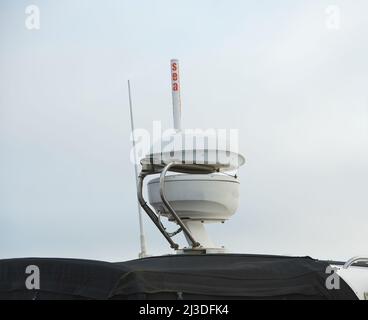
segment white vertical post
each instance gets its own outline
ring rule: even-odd
[[[182,130],[181,129],[181,108],[180,87],[179,66],[179,61],[176,59],[172,59],[171,62],[171,75],[172,93],[173,109],[174,129],[178,131]]]
[[[134,164],[136,183],[137,189],[138,187],[138,177],[137,162],[135,146],[135,134],[134,129],[135,131],[132,104],[132,100],[131,93],[130,82],[128,79],[128,91],[129,99],[130,119],[131,127],[132,141],[134,157]],[[143,224],[142,213],[140,204],[139,204],[137,200],[138,210],[139,225],[140,239],[140,248],[141,250],[139,254],[139,258],[142,258],[147,257],[146,244],[144,231]]]

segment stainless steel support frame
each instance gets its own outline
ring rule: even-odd
[[[154,174],[160,173],[160,171],[153,171],[141,171],[138,180],[137,193],[139,202],[141,206],[155,225],[166,239],[169,243],[172,248],[176,250],[179,249],[179,245],[172,240],[170,235],[165,229],[160,222],[158,215],[154,212],[144,199],[143,194],[143,183],[146,176]],[[189,230],[182,221],[173,208],[170,204],[165,195],[165,178],[166,174],[169,170],[175,166],[179,166],[181,165],[174,162],[171,162],[164,167],[161,171],[160,180],[160,195],[163,202],[166,208],[170,213],[173,219],[180,227],[192,244],[192,247],[195,248],[200,247],[200,243],[196,241]]]
[[[170,236],[162,226],[156,214],[148,205],[143,196],[143,184],[144,178],[148,175],[141,173],[138,178],[138,191],[137,189],[138,199],[140,204],[149,217],[159,230],[169,243],[171,247],[172,248],[176,250],[179,249],[179,245],[172,240]]]
[[[353,258],[347,261],[343,267],[343,269],[347,269],[353,265],[354,264],[359,262],[363,262],[368,264],[368,256],[362,257],[364,256],[356,256],[358,257],[353,257]]]
[[[165,195],[165,178],[167,171],[169,171],[171,167],[175,166],[177,164],[174,162],[172,162],[165,166],[165,167],[162,171],[160,177],[160,195],[163,202],[166,208],[170,213],[179,226],[183,229],[182,230],[185,234],[192,244],[192,247],[195,248],[200,246],[199,242],[196,241],[193,237],[191,233],[184,223],[182,221],[173,208],[170,204]]]

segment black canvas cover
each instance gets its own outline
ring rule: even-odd
[[[340,279],[340,290],[328,290],[325,285],[326,278],[330,275],[325,272],[329,263],[306,257],[267,256],[255,255],[229,254],[214,254],[212,255],[174,255],[155,257],[117,263],[75,259],[31,258],[0,260],[0,299],[357,299],[356,295],[344,281]],[[39,267],[40,273],[40,290],[28,290],[25,285],[26,276],[25,270],[28,265],[35,265]]]

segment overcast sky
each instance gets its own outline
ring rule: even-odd
[[[308,255],[316,258],[345,260],[355,255],[368,252],[367,230],[368,224],[368,4],[366,0],[343,1],[275,0],[263,1],[165,1],[19,0],[0,2],[0,258],[33,256],[74,257],[115,261],[135,258],[139,250],[138,225],[134,173],[129,154],[131,148],[129,115],[126,80],[132,80],[136,127],[152,130],[152,120],[162,120],[165,128],[172,125],[169,59],[178,58],[181,64],[183,126],[193,128],[238,128],[240,133],[240,149],[248,161],[239,173],[241,180],[241,200],[239,210],[232,220],[223,225],[211,226],[210,231],[215,241],[235,252],[269,254]],[[145,218],[145,228],[149,254],[162,254],[172,252],[155,227]],[[29,30],[25,27],[26,7],[34,3],[40,10],[40,30]]]

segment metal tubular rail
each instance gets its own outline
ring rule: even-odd
[[[354,264],[358,262],[364,262],[368,264],[368,254],[367,256],[363,257],[365,256],[360,256],[354,257],[346,262],[343,267],[343,269],[348,269],[350,267]]]
[[[141,173],[138,178],[138,185],[137,189],[138,199],[141,206],[145,211],[153,222],[163,235],[169,243],[171,247],[172,248],[176,250],[179,248],[179,245],[172,240],[170,236],[165,230],[160,223],[160,222],[157,216],[153,210],[149,207],[143,196],[143,183],[144,179],[146,176],[146,174]]]
[[[172,167],[178,164],[174,162],[170,162],[172,163],[167,164],[162,171],[160,177],[160,195],[163,202],[165,206],[187,237],[191,242],[193,247],[199,247],[200,243],[196,241],[189,230],[182,221],[173,208],[170,204],[165,195],[165,178],[167,171],[169,171],[171,167]]]

